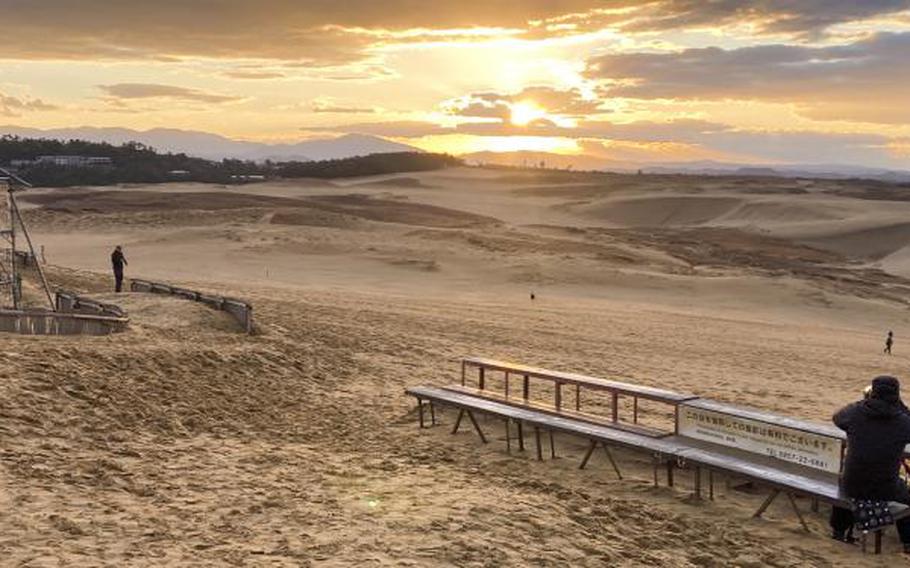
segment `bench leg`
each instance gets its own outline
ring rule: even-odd
[[[474,427],[481,439],[484,444],[486,444],[487,440],[484,435],[477,422],[472,412],[468,410],[466,412]]]
[[[435,411],[435,407],[434,403],[430,400],[429,404],[431,419],[431,425],[435,426],[437,424],[436,420]]]
[[[517,422],[518,439],[519,445],[519,450],[523,452],[525,450],[524,443],[523,428],[523,424],[519,419]]]
[[[584,469],[592,455],[597,446],[597,442],[591,439],[590,445],[578,469]]]
[[[696,499],[701,500],[701,468],[696,466],[694,469],[694,484],[693,495]]]
[[[541,442],[540,431],[539,427],[535,426],[534,428],[535,432],[535,436],[537,453],[537,457],[538,461],[543,461],[542,452],[542,447]]]
[[[883,530],[878,530],[874,532],[874,554],[877,555],[881,554],[882,546],[882,536]]]
[[[659,486],[658,469],[660,464],[659,457],[655,455],[653,463],[653,484],[655,488],[658,488]]]
[[[672,461],[668,460],[666,464],[667,481],[668,487],[674,487],[674,466]]]
[[[510,421],[507,417],[504,422],[505,424],[505,437],[507,449],[507,453],[511,454],[511,449],[510,426]]]
[[[762,515],[780,493],[780,489],[773,489],[769,495],[752,517],[756,518],[760,518]]]
[[[708,469],[709,489],[709,500],[714,501],[714,477],[713,470]]]
[[[457,433],[459,427],[464,414],[464,410],[460,409],[455,423],[451,433],[453,434]]]
[[[619,468],[615,460],[611,451],[608,446],[604,443],[601,444],[618,478],[618,479],[622,480],[623,478]]]
[[[421,429],[425,427],[424,418],[424,404],[422,400],[418,399],[419,426]]]
[[[863,532],[860,539],[861,545],[861,550],[864,555],[867,551],[867,533]]]
[[[803,528],[807,532],[811,532],[801,512],[798,507],[795,499],[792,493],[786,492],[787,496],[793,509],[799,520]]]
[[[551,453],[551,459],[555,459],[556,457],[555,444],[553,431],[549,429],[549,437]]]

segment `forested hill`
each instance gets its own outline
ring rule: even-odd
[[[215,183],[233,183],[264,178],[336,178],[431,170],[462,164],[460,160],[450,155],[410,152],[379,154],[334,160],[306,162],[254,162],[228,159],[220,161],[212,161],[180,154],[162,153],[139,143],[130,143],[118,146],[77,140],[65,141],[4,136],[0,138],[0,165],[8,167],[36,186],[59,187],[78,185],[109,185],[121,183],[160,183],[174,181],[189,181]],[[108,160],[96,160],[83,164],[61,164],[52,157],[110,158]]]

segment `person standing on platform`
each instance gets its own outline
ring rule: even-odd
[[[910,504],[910,487],[901,479],[899,474],[906,445],[910,443],[910,414],[900,398],[900,382],[893,376],[879,376],[874,379],[867,398],[844,407],[833,416],[833,423],[847,434],[847,451],[841,482],[842,491],[848,498],[860,500],[893,501]],[[853,513],[848,509],[833,507],[830,521],[834,539],[848,542],[852,541]],[[896,525],[905,553],[910,553],[910,517],[897,521]]]
[[[892,351],[893,339],[893,331],[889,331],[886,338],[885,344],[884,353],[890,355]]]
[[[124,276],[124,267],[129,264],[122,251],[122,247],[118,244],[111,255],[111,259],[115,280],[115,291],[118,293],[122,291],[122,287]]]

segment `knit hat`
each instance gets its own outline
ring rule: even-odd
[[[880,376],[873,379],[870,398],[877,399],[893,403],[900,401],[900,384],[897,378],[890,376]]]

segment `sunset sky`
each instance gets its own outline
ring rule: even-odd
[[[910,168],[910,0],[655,0],[471,0],[426,2],[417,0],[156,0],[0,0],[4,15],[0,46],[0,113],[4,124],[33,127],[119,126],[143,130],[160,127],[207,131],[241,139],[286,141],[351,132],[376,134],[435,151],[461,152],[530,149],[639,161],[715,160],[762,163],[831,163]]]

